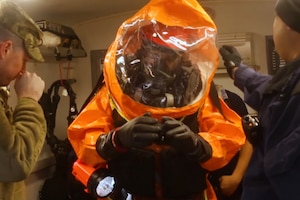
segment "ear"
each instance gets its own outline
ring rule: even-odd
[[[0,44],[0,58],[4,58],[8,53],[12,51],[12,41],[10,40],[5,40],[7,41],[2,41]]]

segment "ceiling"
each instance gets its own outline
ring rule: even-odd
[[[19,4],[35,21],[41,20],[45,20],[69,26],[72,26],[95,18],[107,16],[116,14],[122,12],[137,11],[151,0],[10,0]],[[228,3],[255,2],[272,1],[276,0],[197,0],[204,5],[208,5],[211,3],[215,4],[222,3]]]
[[[150,0],[10,0],[15,2],[19,5],[35,20],[45,20],[66,25],[71,26],[94,18],[106,16],[115,14],[121,12],[133,11],[138,10],[146,4]]]

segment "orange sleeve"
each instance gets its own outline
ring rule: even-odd
[[[72,123],[68,128],[68,138],[79,160],[91,166],[98,165],[105,162],[99,155],[96,151],[95,146],[97,140],[100,134],[106,134],[113,128],[112,117],[112,112],[109,101],[109,97],[108,92],[105,86],[100,90],[97,94],[91,101],[82,111]]]
[[[233,157],[237,153],[241,147],[245,142],[245,135],[242,128],[241,119],[237,114],[226,105],[224,101],[220,99],[221,107],[224,115],[220,113],[217,107],[213,104],[212,100],[208,97],[205,102],[202,110],[198,118],[198,120],[200,127],[200,135],[211,145],[212,149],[212,157],[207,161],[201,164],[204,168],[210,171],[218,169],[226,165]]]

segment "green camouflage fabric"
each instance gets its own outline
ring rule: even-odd
[[[41,53],[39,48],[42,44],[42,38],[43,34],[41,30],[38,26],[33,20],[24,10],[14,3],[10,1],[6,0],[0,0],[0,25],[6,28],[15,34],[23,40],[25,48],[30,57],[35,60],[40,62],[44,62],[44,59]]]

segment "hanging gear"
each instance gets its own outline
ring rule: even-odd
[[[46,94],[44,92],[39,102],[42,105],[46,119],[47,123],[47,131],[46,140],[52,151],[56,157],[59,156],[68,154],[71,148],[68,143],[67,139],[65,140],[59,140],[55,134],[54,135],[54,131],[56,124],[56,115],[58,104],[60,101],[59,88],[62,87],[67,90],[68,95],[70,100],[69,103],[69,115],[67,116],[68,126],[75,119],[78,113],[76,102],[75,103],[76,98],[76,94],[72,89],[71,85],[77,81],[73,79],[68,80],[58,80],[53,83],[48,90]]]
[[[72,167],[75,160],[77,159],[68,139],[60,139],[56,136],[54,132],[55,126],[57,108],[60,101],[59,89],[62,88],[67,91],[69,99],[69,113],[67,117],[68,126],[70,125],[77,116],[78,112],[76,102],[76,94],[72,89],[71,85],[77,81],[74,79],[69,79],[67,80],[58,80],[52,83],[46,94],[44,92],[39,102],[43,108],[45,117],[47,122],[47,130],[46,141],[55,157],[56,162],[55,169],[53,177],[46,180],[40,192],[40,200],[51,200],[55,199],[60,200],[95,200],[89,194],[84,191],[83,185],[74,178],[72,174]]]

